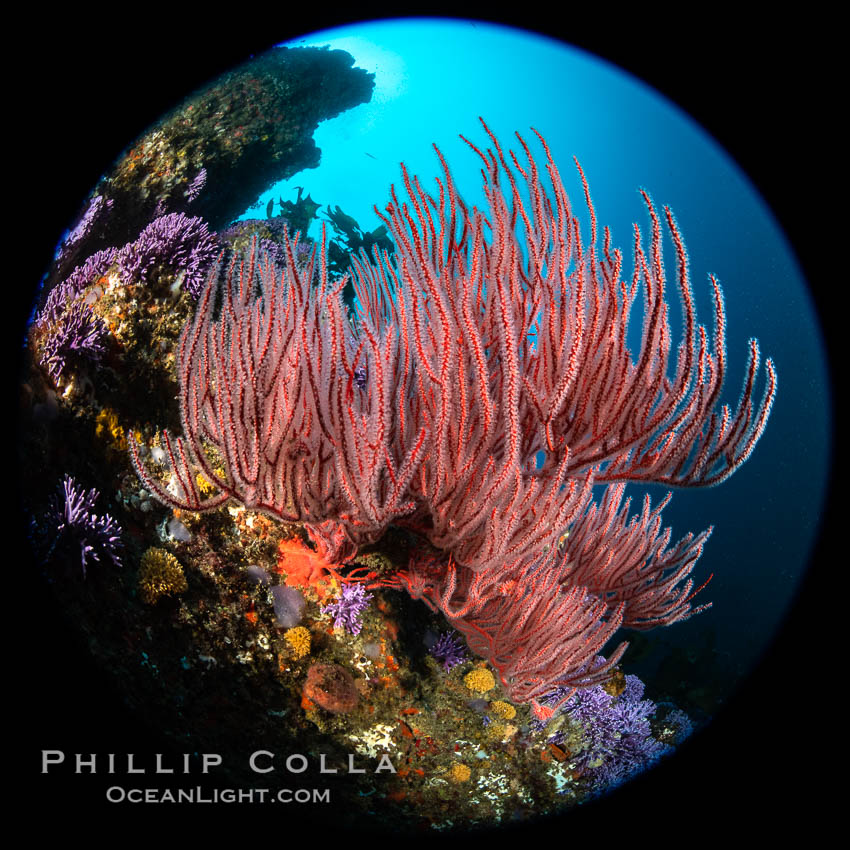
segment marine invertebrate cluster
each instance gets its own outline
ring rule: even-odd
[[[103,356],[109,333],[107,323],[90,308],[98,295],[102,294],[102,286],[83,295],[84,291],[103,278],[112,269],[117,271],[125,282],[145,282],[157,270],[167,270],[177,276],[183,288],[196,298],[202,283],[219,250],[218,240],[201,218],[176,213],[158,217],[149,223],[136,238],[119,249],[110,248],[95,252],[48,292],[34,322],[34,332],[40,362],[56,383],[71,369],[98,363]],[[93,203],[92,207],[102,214],[110,209],[111,203]],[[89,220],[85,217],[81,226]]]
[[[48,292],[34,323],[34,333],[39,361],[56,383],[69,371],[99,362],[104,354],[109,333],[106,322],[92,310],[92,305],[102,293],[109,270],[117,272],[123,282],[146,282],[158,271],[174,274],[183,287],[196,299],[202,283],[219,250],[218,240],[201,218],[175,213],[158,217],[149,223],[136,238],[119,249],[110,248],[95,252]],[[108,211],[112,204],[106,203],[97,206]]]
[[[94,253],[72,271],[67,278],[48,292],[43,304],[33,324],[36,335],[51,334],[53,326],[63,321],[67,321],[64,316],[72,306],[85,288],[105,274],[113,264],[118,253],[113,247]],[[44,366],[43,355],[41,361]]]
[[[653,701],[644,699],[644,683],[637,677],[627,673],[623,692],[615,696],[599,685],[584,689],[570,695],[560,708],[560,713],[579,726],[579,744],[572,743],[571,763],[596,792],[611,790],[671,752],[673,748],[653,737],[650,720],[658,708]],[[566,734],[563,727],[548,739],[551,743],[562,744]],[[548,698],[547,702],[557,702],[561,695],[556,693]],[[599,657],[594,660],[594,666],[601,666],[605,659]],[[684,719],[677,722],[690,725],[685,714],[678,712]]]
[[[177,595],[184,592],[188,586],[182,566],[174,555],[161,548],[149,548],[142,556],[140,564],[137,585],[140,598],[147,604],[153,605],[165,596]]]
[[[108,330],[104,321],[91,310],[90,304],[82,295],[86,287],[103,275],[114,262],[117,253],[113,248],[94,253],[83,263],[72,271],[64,281],[49,292],[35,319],[33,326],[34,335],[38,341],[39,361],[48,371],[55,383],[71,368],[99,362],[104,352]]]
[[[453,765],[449,773],[451,781],[458,784],[464,783],[470,780],[472,771],[468,765],[458,762]]]
[[[107,218],[113,205],[113,201],[98,194],[90,198],[84,212],[80,217],[77,223],[64,239],[56,254],[55,263],[61,275],[66,273],[79,249],[94,233],[97,226]]]
[[[503,700],[497,700],[492,702],[489,707],[492,712],[503,719],[510,720],[516,716],[516,710],[514,706]]]
[[[183,436],[162,438],[174,479],[168,491],[146,469],[138,445],[130,441],[134,464],[145,485],[165,504],[196,512],[214,508],[231,498],[286,521],[303,523],[324,558],[338,563],[397,523],[420,533],[443,554],[437,558],[415,555],[407,569],[376,583],[404,588],[440,611],[497,670],[512,700],[537,701],[558,687],[588,687],[608,677],[625,645],[598,668],[589,664],[621,624],[640,629],[675,622],[694,614],[692,571],[709,531],[673,543],[659,516],[666,500],[630,519],[622,488],[628,480],[691,487],[721,483],[747,459],[765,428],[777,382],[770,359],[762,402],[753,400],[760,353],[753,339],[738,410],[717,405],[725,372],[725,314],[720,286],[713,276],[714,334],[697,324],[683,240],[669,208],[660,213],[644,192],[651,228],[647,247],[636,225],[631,283],[622,279],[623,261],[606,228],[600,247],[589,188],[579,168],[591,225],[586,242],[546,142],[541,167],[519,134],[524,159],[503,149],[491,133],[492,150],[479,151],[488,213],[465,204],[439,151],[444,173],[434,197],[403,169],[405,202],[393,190],[383,218],[396,252],[354,257],[352,274],[358,300],[351,320],[340,295],[346,281],[329,282],[323,240],[305,266],[294,261],[300,239],[284,234],[284,268],[255,251],[210,275],[177,354]],[[663,221],[676,249],[676,286],[683,305],[683,338],[674,364],[661,245]],[[634,357],[626,343],[631,311],[642,288],[644,321],[640,344]],[[204,499],[194,482],[199,470],[220,492]],[[224,460],[225,476],[211,468],[209,445]],[[608,485],[598,506],[590,498],[593,484]]]
[[[207,173],[206,168],[202,167],[197,174],[189,184],[185,191],[185,196],[188,202],[192,203],[197,197],[206,185]]]
[[[108,407],[102,407],[95,420],[95,434],[97,438],[106,442],[109,451],[123,455],[127,452],[127,443],[125,430],[122,426],[115,410]]]

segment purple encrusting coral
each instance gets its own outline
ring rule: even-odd
[[[356,635],[362,630],[362,613],[373,597],[373,594],[367,592],[361,584],[346,584],[342,586],[340,596],[337,601],[324,606],[324,611],[334,615],[334,628],[343,628],[350,633]]]
[[[121,566],[122,530],[114,518],[107,514],[100,516],[94,513],[96,501],[100,495],[96,488],[86,491],[78,486],[74,478],[67,474],[57,493],[51,499],[43,522],[47,524],[47,533],[53,537],[47,556],[64,547],[69,553],[79,548],[84,578],[89,559],[100,562],[102,555],[108,556],[116,566]]]
[[[189,217],[181,213],[172,213],[155,218],[144,228],[135,241],[128,244],[118,253],[117,261],[124,279],[146,280],[150,271],[157,266],[165,266],[184,274],[182,286],[195,300],[199,297],[207,272],[218,254],[219,247],[216,235],[210,232],[205,221],[198,217]]]
[[[593,794],[603,793],[614,788],[646,769],[663,756],[672,752],[673,748],[653,737],[650,722],[658,707],[652,700],[643,699],[645,684],[635,675],[625,675],[625,689],[617,696],[610,695],[601,684],[577,691],[564,702],[558,713],[567,716],[580,725],[583,741],[571,760],[584,779],[589,780]],[[569,733],[567,728],[563,727],[548,739],[552,743],[561,744]],[[545,702],[554,703],[563,696],[557,692],[549,695]],[[597,665],[605,660],[597,657]]]
[[[439,637],[430,648],[430,653],[435,660],[442,665],[445,672],[449,672],[453,668],[468,658],[466,647],[463,641],[456,632],[446,632]]]

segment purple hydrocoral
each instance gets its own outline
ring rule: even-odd
[[[182,286],[197,301],[208,270],[216,258],[219,248],[215,234],[210,232],[205,221],[198,217],[189,217],[181,213],[172,213],[156,218],[147,225],[136,240],[122,248],[117,257],[119,268],[126,279],[146,280],[149,273],[154,267],[165,266],[184,274]]]
[[[47,370],[53,380],[57,381],[69,366],[85,361],[95,363],[99,361],[105,349],[104,341],[108,334],[107,325],[82,301],[75,301],[66,309],[58,313],[56,320],[50,325],[42,350],[39,361]],[[63,284],[60,288],[64,289],[68,284]]]
[[[79,548],[84,578],[89,559],[100,562],[102,554],[108,556],[116,566],[121,566],[120,551],[123,547],[121,536],[122,530],[114,518],[107,514],[99,516],[95,513],[95,504],[100,494],[96,488],[86,491],[78,486],[73,477],[66,475],[57,493],[51,499],[44,520],[48,527],[46,532],[53,537],[48,554],[48,558],[58,549],[66,549],[69,553]]]
[[[69,303],[86,287],[93,281],[104,274],[114,262],[118,252],[113,247],[92,254],[84,263],[74,269],[64,282],[54,287],[48,294],[44,304],[35,321],[36,326],[40,327],[58,320],[61,314],[66,311]]]
[[[207,175],[206,168],[202,167],[201,169],[186,189],[185,195],[189,203],[193,202],[203,189],[206,183]]]
[[[108,330],[104,321],[92,311],[86,303],[77,297],[93,281],[104,274],[114,262],[117,254],[116,249],[110,248],[95,253],[73,271],[64,281],[49,292],[33,324],[44,334],[39,361],[47,370],[54,381],[58,380],[69,365],[80,365],[84,360],[94,364],[99,361],[104,351]]]
[[[625,675],[625,689],[617,696],[610,695],[601,684],[579,690],[565,701],[558,713],[578,723],[581,729],[582,744],[571,760],[584,779],[589,780],[593,793],[602,793],[616,787],[647,768],[661,757],[672,752],[672,748],[653,737],[650,722],[658,707],[652,700],[644,699],[644,683],[635,675]],[[569,732],[563,727],[549,739],[551,743],[561,744]],[[555,691],[544,702],[555,703],[562,697]],[[598,667],[605,659],[597,658],[594,665]]]
[[[693,733],[694,727],[690,717],[684,712],[674,707],[663,719],[663,723],[666,731],[670,738],[669,743],[676,745],[679,744]]]
[[[323,611],[334,615],[334,628],[343,628],[350,633],[356,635],[362,630],[362,613],[373,597],[373,594],[367,592],[361,584],[346,584],[342,586],[340,597],[336,602],[326,605]]]
[[[71,248],[89,235],[97,221],[106,213],[110,211],[113,205],[113,201],[97,194],[90,201],[84,213],[74,228],[67,235],[57,253],[56,261],[61,263]]]
[[[285,266],[287,259],[284,244],[284,232],[288,232],[286,220],[280,216],[270,219],[245,219],[234,222],[219,234],[222,241],[234,247],[244,244],[250,245],[252,238],[256,236],[261,254],[265,254],[278,266]],[[303,269],[306,265],[314,248],[313,242],[301,234],[295,249],[296,268]],[[270,232],[271,237],[261,235]],[[291,233],[293,240],[296,233]]]
[[[449,672],[453,668],[468,658],[468,654],[464,643],[456,632],[446,632],[439,637],[430,648],[430,654],[442,665],[445,672]]]
[[[90,256],[68,276],[65,283],[72,284],[78,293],[93,281],[103,275],[114,264],[119,251],[113,247],[96,252]]]

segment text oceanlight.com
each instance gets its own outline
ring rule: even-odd
[[[250,804],[271,802],[305,804],[330,803],[330,790],[317,788],[284,788],[276,790],[266,788],[246,789],[225,788],[221,789],[190,788],[186,789],[126,788],[119,786],[112,786],[106,790],[106,800],[113,803],[181,803],[196,804],[245,803]]]

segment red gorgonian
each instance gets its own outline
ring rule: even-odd
[[[284,520],[303,523],[323,557],[342,562],[394,524],[419,532],[441,555],[416,554],[407,568],[382,583],[403,588],[441,612],[499,672],[511,698],[533,702],[557,687],[583,687],[602,680],[621,656],[624,644],[590,674],[591,662],[620,625],[645,629],[693,615],[690,573],[711,530],[670,545],[670,531],[661,527],[661,504],[630,518],[622,490],[628,480],[686,487],[720,484],[748,458],[766,425],[776,390],[776,371],[768,358],[763,399],[753,401],[760,353],[753,339],[738,409],[718,403],[725,372],[725,314],[721,288],[713,275],[714,334],[697,323],[684,244],[670,209],[658,210],[644,191],[650,224],[648,245],[635,224],[631,278],[623,277],[623,258],[606,227],[600,239],[586,178],[577,163],[591,225],[585,237],[545,140],[540,164],[517,133],[521,153],[505,152],[485,123],[493,148],[482,150],[467,142],[481,159],[486,211],[465,204],[438,149],[443,175],[432,195],[401,166],[405,197],[394,189],[382,215],[396,250],[352,257],[351,275],[358,298],[351,314],[340,296],[347,279],[329,281],[323,239],[306,264],[294,262],[299,238],[285,235],[283,267],[255,251],[215,268],[201,294],[194,317],[182,334],[177,355],[182,436],[162,435],[172,479],[166,487],[148,467],[131,436],[132,459],[146,487],[166,505],[199,512],[232,500]],[[675,247],[675,285],[681,301],[683,337],[673,358],[662,247],[664,225]],[[630,317],[640,294],[643,326],[635,352],[626,344]],[[200,471],[219,491],[203,499],[195,479]],[[592,500],[593,484],[608,485],[598,504]]]

